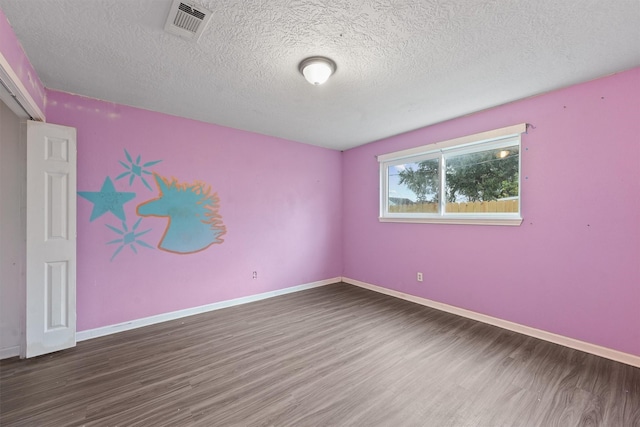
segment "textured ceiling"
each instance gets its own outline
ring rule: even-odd
[[[200,0],[191,2],[214,11],[212,20],[197,44],[163,32],[172,0],[0,0],[1,5],[45,87],[335,149],[345,149],[504,103],[640,66],[640,0],[371,0]],[[297,71],[299,61],[310,55],[325,55],[337,62],[337,72],[324,86],[313,87]]]

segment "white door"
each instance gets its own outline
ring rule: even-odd
[[[27,121],[27,230],[26,285],[26,344],[23,355],[31,357],[75,346],[76,320],[76,129],[34,121]]]

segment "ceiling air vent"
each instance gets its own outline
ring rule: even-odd
[[[183,38],[190,40],[197,41],[206,27],[211,17],[211,11],[195,5],[191,2],[186,1],[174,0],[165,25],[165,31]]]

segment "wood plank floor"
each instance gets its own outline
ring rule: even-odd
[[[0,362],[0,425],[5,426],[435,426],[591,426],[640,427],[640,369],[344,284],[336,284],[81,342],[75,348],[29,360],[10,359]]]

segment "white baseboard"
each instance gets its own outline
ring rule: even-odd
[[[0,349],[0,360],[18,356],[20,355],[20,347],[18,346],[13,346],[9,347]]]
[[[76,333],[76,341],[82,341],[155,324],[220,309],[248,303],[287,294],[336,283],[341,281],[341,277],[333,278],[292,287],[249,296],[205,305],[152,316],[118,324],[111,325],[88,330],[80,331]]]
[[[640,356],[622,352],[582,341],[538,329],[464,309],[416,296],[385,288],[375,285],[353,279],[342,277],[343,282],[377,292],[457,315],[543,340],[599,356],[636,367],[640,367]]]

